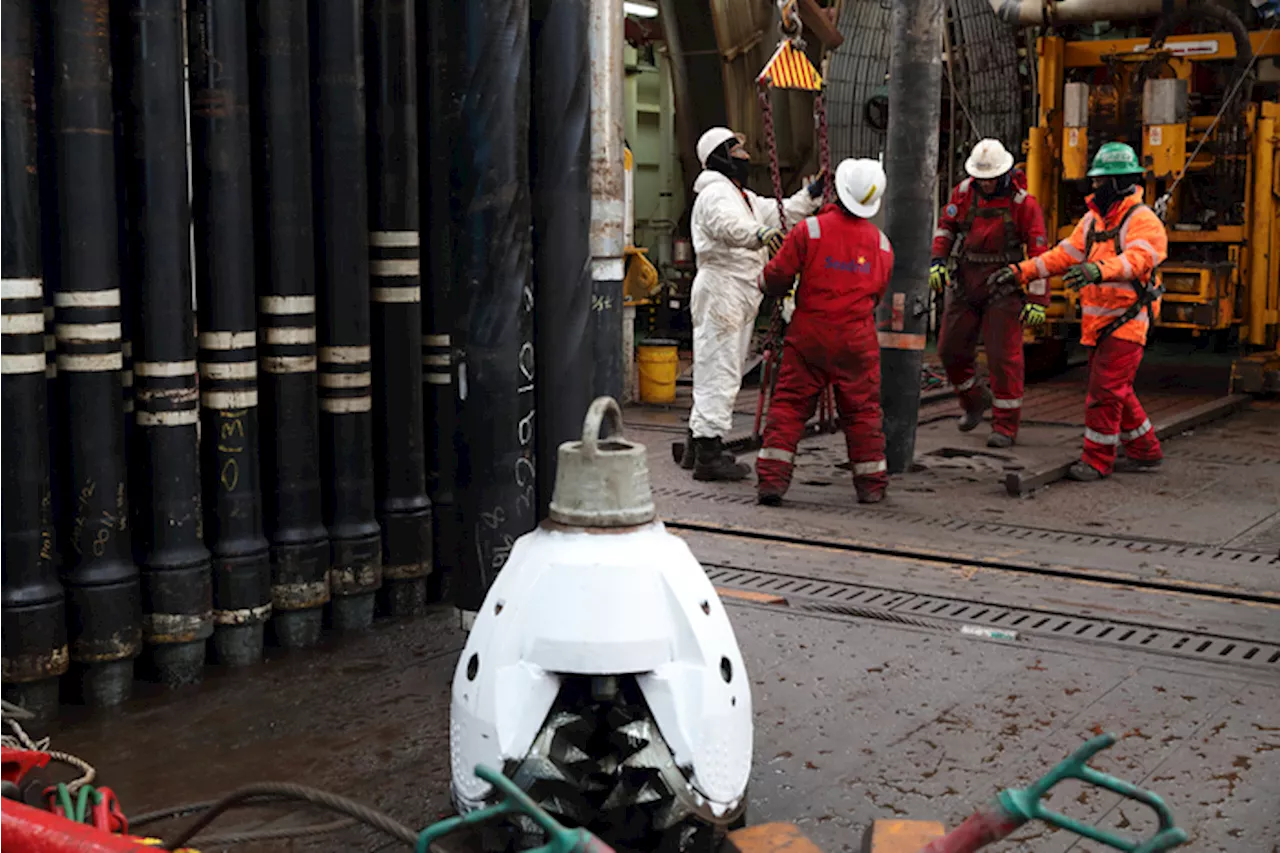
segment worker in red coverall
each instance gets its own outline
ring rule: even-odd
[[[759,282],[763,292],[779,297],[790,290],[798,273],[800,278],[795,297],[796,306],[786,333],[781,365],[757,461],[759,503],[778,506],[791,481],[797,444],[824,388],[832,385],[859,502],[872,503],[882,500],[887,484],[880,398],[880,351],[873,313],[889,282],[894,260],[889,239],[868,219],[879,210],[886,183],[884,170],[876,160],[846,159],[838,165],[834,179],[838,202],[830,204],[791,230],[778,253],[766,266]]]
[[[986,282],[993,272],[1023,259],[1041,254],[1047,247],[1044,219],[1039,202],[1026,191],[1022,172],[1013,173],[1014,158],[997,139],[984,139],[975,146],[965,165],[970,176],[955,187],[940,218],[931,249],[930,283],[935,292],[946,292],[938,350],[950,383],[956,389],[963,412],[957,427],[965,433],[980,425],[985,410],[993,405],[992,432],[987,441],[989,447],[1008,448],[1015,442],[1020,421],[1024,381],[1022,325],[1043,325],[1050,295],[1046,280],[1037,278],[1026,286],[1025,294],[1016,286],[995,294]],[[980,330],[985,344],[992,389],[983,388],[976,378],[975,353]],[[962,237],[955,282],[950,281],[947,260],[958,237]]]

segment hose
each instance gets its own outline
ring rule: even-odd
[[[241,787],[221,798],[208,807],[207,811],[176,835],[165,839],[161,846],[165,849],[173,850],[183,846],[205,827],[227,810],[264,797],[304,801],[328,810],[346,815],[410,845],[416,845],[418,833],[382,812],[347,798],[298,784],[273,782],[264,782]],[[160,819],[152,812],[139,818]]]

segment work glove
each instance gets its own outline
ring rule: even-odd
[[[782,300],[782,316],[784,323],[788,324],[790,323],[796,307],[796,286],[793,287]]]
[[[1043,325],[1046,321],[1046,309],[1043,305],[1032,303],[1026,303],[1023,308],[1020,315],[1020,319],[1023,325],[1029,327],[1038,327]]]
[[[826,170],[822,168],[817,175],[810,179],[807,188],[809,194],[812,199],[816,199],[821,198],[825,190],[826,176]]]
[[[769,257],[772,258],[782,247],[784,240],[784,235],[780,230],[773,228],[765,227],[761,227],[757,232],[756,236],[764,247],[768,248],[769,252]]]
[[[1019,277],[1016,268],[1012,266],[1006,266],[996,271],[989,276],[986,283],[989,287],[996,288],[1002,288],[1019,282]]]
[[[931,263],[929,274],[929,284],[934,293],[940,294],[945,288],[950,286],[950,280],[949,271],[945,262],[936,258]]]
[[[1084,286],[1098,283],[1101,279],[1100,267],[1096,263],[1088,262],[1074,266],[1067,271],[1063,277],[1064,285],[1073,290],[1078,290]]]

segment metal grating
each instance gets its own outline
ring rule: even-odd
[[[812,579],[761,571],[705,565],[706,572],[714,585],[784,596],[791,605],[805,609],[935,628],[956,624],[973,625],[1062,640],[1137,649],[1155,653],[1219,663],[1257,667],[1280,673],[1280,645],[1244,638],[1171,630],[1142,624],[1077,616],[1054,611],[1009,607],[970,600],[916,594],[858,584]]]
[[[1079,546],[1117,548],[1137,553],[1192,558],[1209,563],[1268,566],[1280,566],[1280,553],[1268,553],[1262,550],[1220,547],[1196,543],[1138,537],[1117,537],[1000,523],[980,522],[954,518],[942,519],[922,514],[902,511],[874,509],[875,520],[924,525],[953,532],[975,533],[1022,541]],[[652,490],[655,497],[670,497],[708,501],[721,504],[754,505],[756,500],[751,496],[712,493],[688,489],[657,487]],[[848,516],[850,507],[831,503],[795,502],[806,510],[826,515]]]

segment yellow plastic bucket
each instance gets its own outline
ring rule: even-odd
[[[663,339],[649,339],[637,344],[637,357],[640,401],[647,403],[670,403],[675,400],[676,384],[679,369],[677,342]]]

